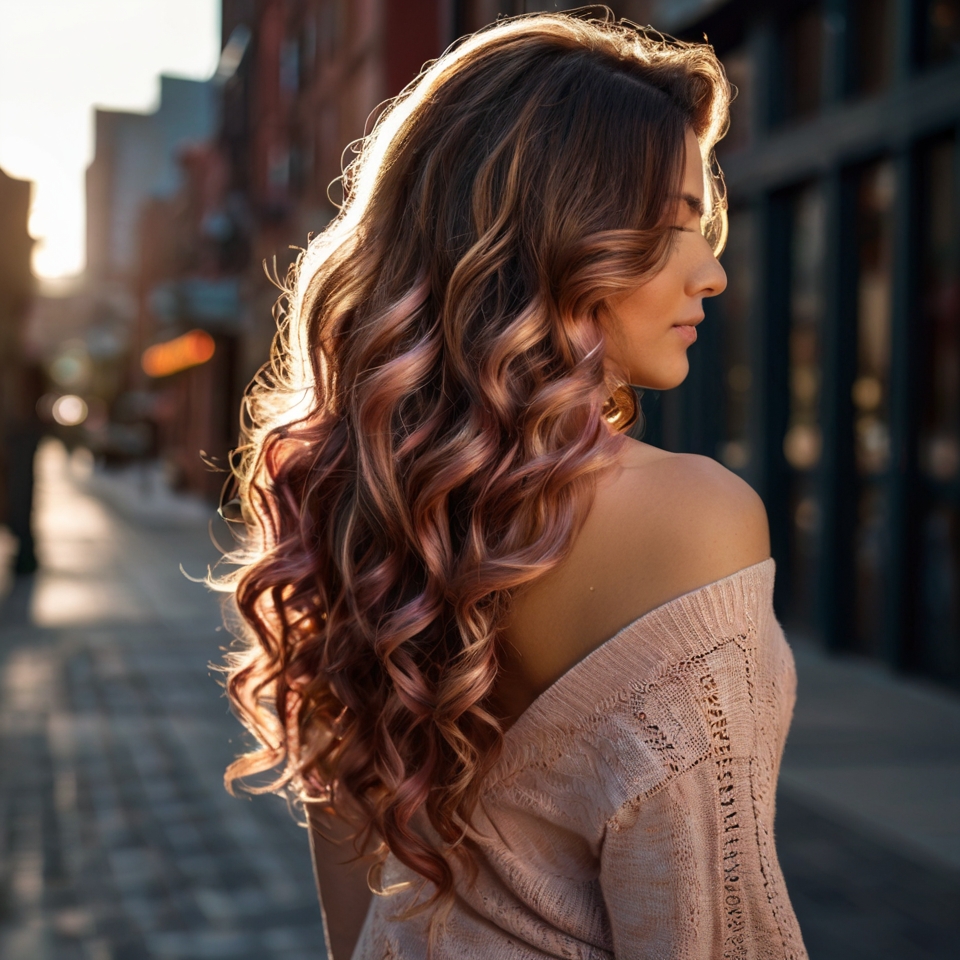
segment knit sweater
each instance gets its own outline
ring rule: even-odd
[[[473,881],[460,869],[455,901],[444,923],[436,929],[432,956],[438,960],[535,960],[542,958],[715,960],[725,958],[803,958],[807,956],[777,859],[773,835],[775,784],[795,698],[796,675],[792,656],[772,608],[774,561],[769,559],[671,600],[632,622],[561,676],[506,730],[503,753],[485,782],[466,843],[477,872]],[[426,957],[428,912],[403,921],[395,916],[423,896],[421,880],[390,856],[383,870],[384,887],[400,885],[398,892],[373,897],[353,960],[419,960]],[[436,841],[423,821],[417,828]]]

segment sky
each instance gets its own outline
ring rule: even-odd
[[[216,67],[220,49],[220,0],[0,0],[0,167],[11,176],[34,181],[29,231],[37,241],[33,261],[34,272],[41,278],[65,277],[81,272],[85,264],[85,222],[84,173],[93,156],[93,106],[150,113],[158,105],[160,73],[198,79],[210,78]]]

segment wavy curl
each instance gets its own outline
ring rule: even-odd
[[[344,202],[337,217],[301,254],[287,281],[284,312],[270,361],[248,389],[234,471],[244,528],[235,571],[217,585],[231,592],[242,646],[229,654],[227,688],[234,710],[261,745],[229,766],[226,782],[273,771],[272,782],[253,791],[296,789],[353,825],[359,851],[373,840],[434,886],[428,904],[452,896],[454,869],[480,786],[501,745],[502,725],[493,703],[499,636],[515,594],[563,561],[590,507],[597,475],[614,462],[623,439],[605,424],[604,303],[649,278],[669,256],[671,201],[679,193],[686,128],[693,127],[704,149],[709,231],[722,244],[725,220],[722,187],[711,152],[726,123],[729,86],[710,46],[688,45],[613,18],[609,11],[599,18],[541,14],[502,21],[456,44],[390,103],[344,173]],[[424,815],[435,836],[415,824]]]

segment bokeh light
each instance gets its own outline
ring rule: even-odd
[[[75,426],[84,422],[88,414],[88,407],[85,401],[79,396],[68,394],[61,397],[53,403],[52,416],[57,423],[64,426]]]
[[[204,363],[211,359],[215,351],[215,342],[208,332],[197,329],[169,341],[151,346],[144,353],[141,361],[144,372],[150,377],[163,377]]]

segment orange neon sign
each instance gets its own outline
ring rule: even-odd
[[[151,346],[144,351],[141,362],[144,372],[151,377],[163,377],[204,363],[211,359],[215,351],[214,339],[204,330],[195,329],[172,340]]]

